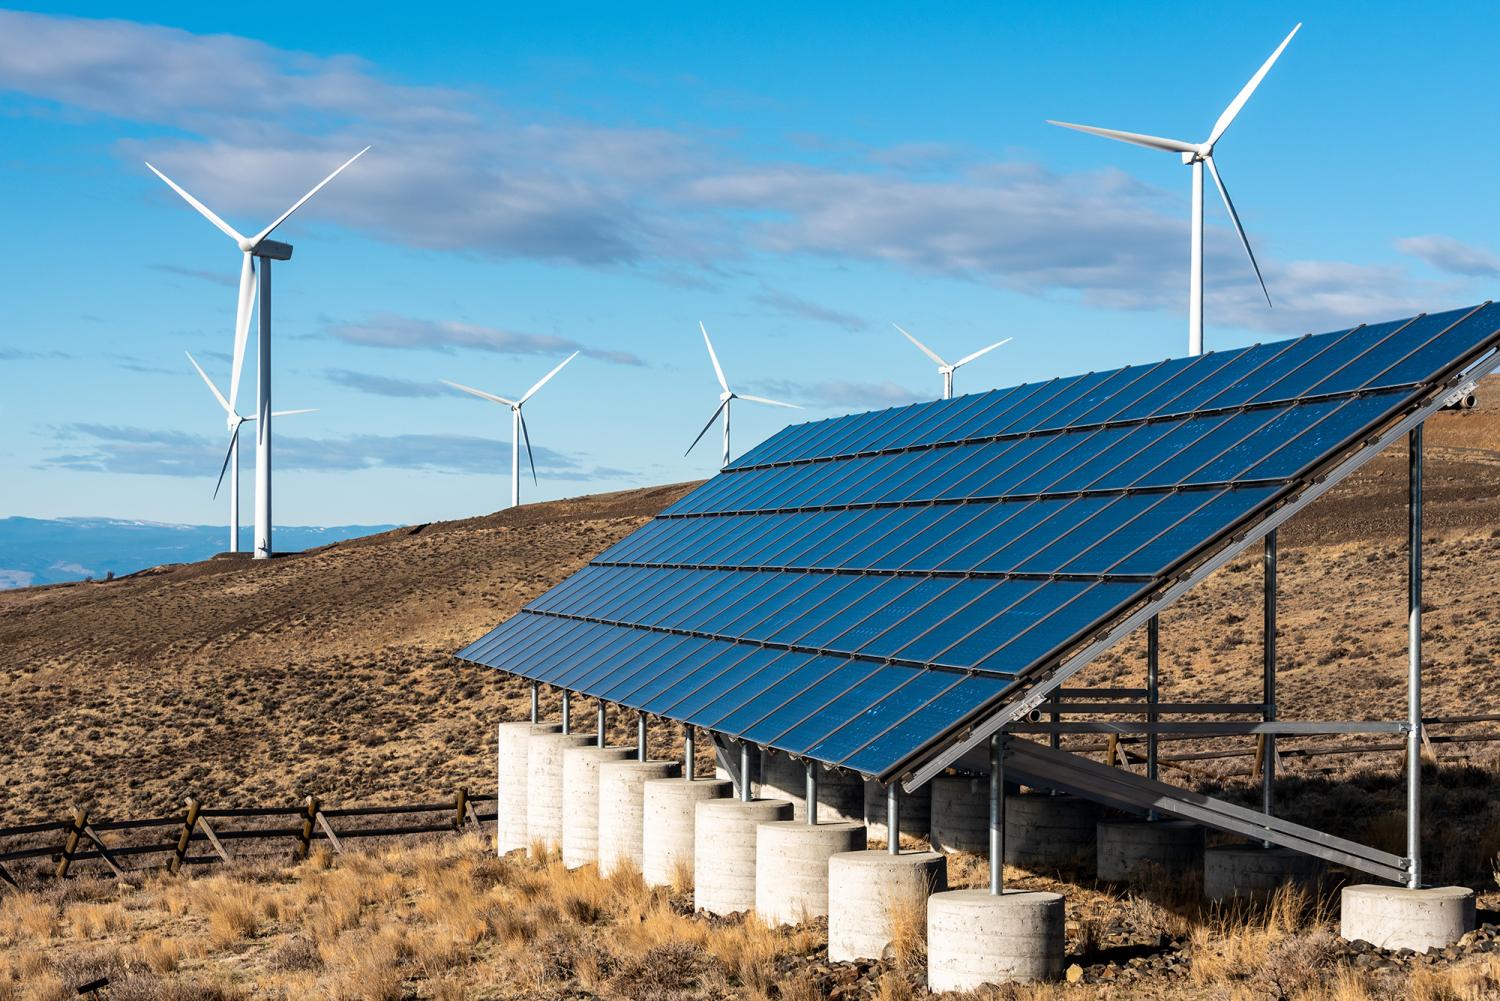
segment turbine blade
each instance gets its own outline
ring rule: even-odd
[[[367,146],[345,162],[311,189],[272,223],[252,238],[252,244],[258,244],[267,237],[298,209],[339,174],[368,151],[371,147]]]
[[[446,380],[439,380],[445,384],[466,393],[488,400],[508,406],[515,406],[517,402],[470,387]]]
[[[1196,153],[1199,147],[1183,141],[1130,132],[1102,128],[1052,120],[1046,120],[1049,124],[1162,151]]]
[[[947,363],[942,358],[907,331],[898,324],[893,323],[892,325],[913,344],[933,361],[941,367],[946,367]]]
[[[565,366],[575,358],[576,358],[579,352],[575,351],[572,355],[559,364],[527,391],[517,402],[518,405],[523,404],[528,400],[547,382],[552,378]]]
[[[686,456],[692,451],[718,419],[721,413],[727,405],[730,400],[726,399],[721,402],[703,428],[684,454]]]
[[[1302,26],[1299,22],[1230,103],[1216,122],[1205,144],[1210,150],[1227,129],[1292,39]]]
[[[215,500],[220,489],[232,455],[233,455],[234,447],[238,432],[238,427],[235,431],[231,432],[229,445],[226,451],[214,492],[213,497]]]
[[[146,166],[217,228],[238,243],[244,238],[216,214],[147,161]]]
[[[317,408],[305,408],[303,409],[297,409],[281,411],[273,411],[271,417],[281,417],[304,414],[319,412]]]
[[[243,258],[237,306],[232,370],[228,401],[230,411],[235,409],[251,318],[255,305],[258,280],[252,254],[245,252]]]
[[[1204,158],[1210,173],[1226,207],[1246,253],[1260,283],[1268,305],[1272,305],[1271,299],[1251,246],[1231,199],[1216,167],[1213,156]]]
[[[1011,336],[992,344],[968,355],[953,364],[953,368],[956,369],[1013,340]]]
[[[229,413],[233,412],[232,406],[225,398],[214,383],[189,352],[185,352],[190,362],[223,408]]]
[[[703,334],[715,373],[722,389],[726,392],[730,392],[725,376],[706,330],[706,326],[700,320],[700,329]]]
[[[518,406],[517,409],[522,433],[528,460],[533,476],[534,486],[537,482],[537,477],[532,448],[529,438],[529,433],[523,413]]]
[[[793,404],[756,396],[745,394],[736,394],[736,398],[743,400],[787,408],[796,409],[804,409],[799,405]]]

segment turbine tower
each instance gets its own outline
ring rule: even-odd
[[[537,480],[532,450],[522,408],[543,386],[580,353],[576,351],[549,372],[518,399],[512,400],[446,380],[441,380],[446,384],[465,393],[507,406],[512,412],[511,508],[520,505],[519,478],[520,445],[523,439],[535,484]]]
[[[938,365],[938,369],[943,381],[942,400],[952,399],[953,393],[953,375],[958,368],[1011,341],[1013,338],[1009,337],[989,345],[964,357],[958,361],[950,364],[928,347],[899,325],[892,323],[895,328],[920,350]]]
[[[293,253],[291,245],[268,239],[269,235],[337,175],[369,150],[368,146],[341,165],[304,195],[267,227],[250,237],[242,235],[185,190],[147,161],[146,166],[219,230],[234,240],[243,255],[237,303],[233,359],[228,401],[232,412],[236,400],[251,314],[254,310],[258,284],[260,321],[258,344],[256,429],[255,558],[268,558],[272,555],[271,466],[271,402],[270,340],[271,334],[271,261],[288,261]],[[261,258],[263,278],[258,282],[254,258]]]
[[[1051,124],[1153,149],[1180,154],[1182,162],[1192,168],[1192,210],[1189,309],[1189,355],[1201,355],[1203,348],[1203,286],[1204,168],[1211,175],[1242,243],[1269,305],[1271,301],[1258,265],[1234,206],[1213,159],[1214,147],[1302,25],[1298,23],[1221,114],[1206,139],[1198,143],[1051,120]]]
[[[239,475],[238,434],[243,423],[256,420],[254,416],[247,417],[239,414],[231,401],[227,399],[190,353],[186,353],[190,362],[225,412],[229,441],[228,447],[214,491],[215,499],[222,486],[226,470],[230,476],[229,517],[229,545],[227,552],[238,553],[239,511]],[[316,412],[315,408],[275,412],[272,416],[279,417]]]
[[[728,467],[730,460],[730,405],[733,400],[738,399],[786,408],[801,409],[798,405],[791,404],[753,395],[735,393],[729,386],[704,325],[700,320],[700,326],[716,376],[721,387],[720,401],[718,407],[690,446],[685,455],[690,453],[722,413],[722,461],[721,468]]]

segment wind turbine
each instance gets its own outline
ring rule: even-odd
[[[958,361],[950,364],[900,326],[893,323],[894,327],[912,343],[938,365],[938,370],[943,380],[943,389],[942,400],[951,399],[953,395],[953,375],[958,368],[1011,341],[1013,338],[1009,337],[985,347],[964,357]]]
[[[728,466],[730,461],[730,405],[733,400],[738,399],[786,408],[801,409],[800,406],[753,395],[735,393],[729,386],[704,325],[700,320],[700,326],[716,376],[721,387],[720,402],[718,407],[690,446],[685,455],[691,452],[722,412],[723,422],[722,459],[721,468]]]
[[[1189,355],[1201,355],[1203,347],[1203,175],[1205,165],[1219,192],[1265,295],[1269,306],[1271,301],[1255,257],[1231,199],[1217,169],[1213,157],[1214,147],[1302,25],[1298,23],[1221,114],[1206,139],[1200,144],[1142,134],[1049,120],[1051,124],[1153,149],[1180,154],[1182,163],[1192,167],[1192,209],[1189,318]]]
[[[293,249],[291,245],[268,239],[269,235],[330,181],[370,149],[368,145],[341,165],[305,194],[268,226],[252,236],[245,237],[150,163],[145,165],[218,229],[235,241],[243,256],[237,304],[233,358],[228,400],[230,412],[234,410],[251,316],[259,283],[260,328],[258,340],[255,523],[255,558],[269,558],[271,554],[271,417],[271,380],[270,357],[271,315],[271,261],[289,261]],[[262,260],[263,277],[257,284],[256,257]]]
[[[520,443],[524,439],[527,456],[533,475],[534,485],[537,481],[534,460],[522,408],[543,386],[580,353],[576,351],[549,372],[518,399],[512,400],[446,380],[441,380],[446,384],[465,393],[507,406],[512,412],[511,508],[520,505],[519,472]]]
[[[242,424],[256,419],[240,415],[191,354],[185,352],[189,360],[225,412],[229,443],[214,492],[216,499],[227,469],[230,475],[229,520],[229,546],[227,552],[238,553],[239,507],[239,481],[238,435]],[[279,417],[316,412],[315,408],[274,412],[273,416]]]

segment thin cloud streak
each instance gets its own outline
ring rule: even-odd
[[[549,335],[529,334],[455,321],[433,321],[392,313],[380,313],[358,321],[343,321],[326,324],[325,333],[335,339],[356,345],[403,350],[427,350],[449,353],[462,349],[517,356],[558,356],[577,351],[587,357],[615,364],[638,366],[644,365],[643,360],[629,352],[594,348],[570,339]]]

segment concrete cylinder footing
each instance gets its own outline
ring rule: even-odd
[[[507,722],[498,725],[497,746],[497,852],[501,855],[528,847],[527,822],[527,797],[529,781],[528,756],[529,739],[535,734],[560,732],[560,724],[520,722]]]
[[[528,742],[527,845],[529,852],[539,848],[549,852],[560,848],[562,839],[563,789],[563,756],[566,750],[595,743],[592,735],[551,732],[531,735]]]
[[[733,782],[714,780],[655,779],[645,782],[643,789],[643,832],[642,873],[647,886],[671,886],[680,874],[691,882],[694,870],[696,807],[699,802],[727,798],[733,793]]]
[[[1097,850],[1097,876],[1101,881],[1126,882],[1150,877],[1153,872],[1176,874],[1201,871],[1205,846],[1204,828],[1187,821],[1175,820],[1148,821],[1127,819],[1123,820],[1102,820],[1096,826]]]
[[[947,858],[939,852],[921,852],[892,855],[882,849],[833,855],[829,861],[828,890],[828,954],[831,962],[892,958],[903,942],[914,944],[925,942],[927,927],[926,904],[930,894],[946,891]]]
[[[1037,891],[1011,891],[996,896],[983,889],[967,889],[935,894],[928,899],[928,985],[933,992],[974,990],[984,984],[1057,979],[1062,972],[1065,944],[1065,901],[1060,894]]]
[[[755,906],[757,829],[761,823],[792,820],[793,805],[787,800],[756,799],[746,802],[735,799],[703,800],[696,804],[694,842],[694,907],[714,914],[723,915],[752,911]]]
[[[898,831],[902,838],[923,838],[929,836],[931,817],[931,786],[924,786],[910,793],[903,790],[900,795]],[[887,841],[889,837],[886,821],[887,797],[887,787],[873,781],[866,781],[864,785],[864,819],[869,839]]]
[[[633,758],[637,752],[634,748],[622,747],[600,748],[596,746],[567,748],[563,755],[563,800],[565,805],[562,818],[562,862],[569,869],[577,868],[598,861],[599,765],[606,761],[618,761]]]
[[[970,778],[955,776],[939,776],[931,781],[931,843],[934,850],[945,852],[987,852],[989,847],[989,816],[988,779],[984,777]]]
[[[1209,900],[1222,901],[1237,897],[1248,899],[1264,899],[1270,897],[1285,883],[1302,885],[1316,883],[1325,870],[1321,860],[1293,850],[1276,846],[1267,847],[1259,844],[1236,844],[1210,847],[1204,853],[1204,894]]]
[[[1096,828],[1102,814],[1102,807],[1090,801],[1069,795],[1051,795],[1042,793],[1006,796],[1005,863],[1032,870],[1049,870],[1093,863],[1095,851]]]
[[[1413,889],[1376,885],[1350,885],[1342,889],[1340,935],[1349,941],[1362,940],[1384,949],[1408,948],[1418,952],[1450,946],[1475,927],[1475,902],[1473,890],[1463,887],[1442,887]]]
[[[862,823],[837,822],[809,825],[802,821],[760,823],[756,833],[756,876],[755,909],[758,916],[772,926],[795,924],[807,919],[827,916],[829,903],[829,860],[834,855],[866,849],[866,832]]]
[[[650,780],[672,778],[679,776],[681,767],[677,761],[605,761],[599,765],[598,859],[601,874],[607,877],[625,867],[641,868],[643,860],[644,784]]]
[[[864,780],[856,775],[825,769],[818,765],[818,823],[832,822],[864,824]],[[786,755],[762,753],[762,795],[767,798],[784,799],[793,803],[795,820],[805,820],[806,778],[805,761],[795,761]]]

